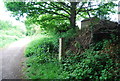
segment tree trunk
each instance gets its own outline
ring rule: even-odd
[[[70,27],[74,28],[75,26],[76,28],[76,8],[77,2],[71,2],[71,7],[70,14],[71,12],[70,17]]]

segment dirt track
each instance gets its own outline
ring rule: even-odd
[[[7,47],[3,49],[0,49],[0,65],[1,63],[0,68],[0,73],[1,75],[2,73],[2,77],[0,74],[0,81],[2,79],[21,79],[23,75],[22,72],[22,63],[24,60],[25,59],[23,55],[24,49],[26,45],[26,44],[30,42],[30,39],[29,38],[26,38],[22,39],[18,41],[13,43]]]

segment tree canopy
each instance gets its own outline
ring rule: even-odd
[[[112,2],[104,3],[84,2],[8,2],[6,3],[5,4],[8,10],[13,12],[13,15],[18,17],[23,16],[27,14],[27,17],[34,17],[34,20],[36,20],[36,22],[39,22],[37,18],[39,18],[40,15],[47,14],[57,15],[60,20],[60,18],[64,19],[69,20],[71,29],[72,27],[76,27],[76,18],[78,14],[80,16],[78,17],[83,17],[83,18],[95,16],[98,17],[106,17],[106,15],[110,15],[108,14],[115,11],[113,10],[112,9],[117,5]]]

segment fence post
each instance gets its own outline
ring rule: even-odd
[[[62,57],[64,54],[64,38],[59,38],[59,63],[61,61]]]

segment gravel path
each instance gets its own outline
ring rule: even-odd
[[[18,41],[13,43],[7,47],[6,48],[0,49],[0,72],[1,76],[0,74],[0,80],[3,79],[21,79],[23,75],[22,72],[22,63],[24,60],[25,59],[23,53],[24,53],[24,49],[26,45],[26,44],[30,42],[30,39],[29,38],[26,38],[22,39]]]

